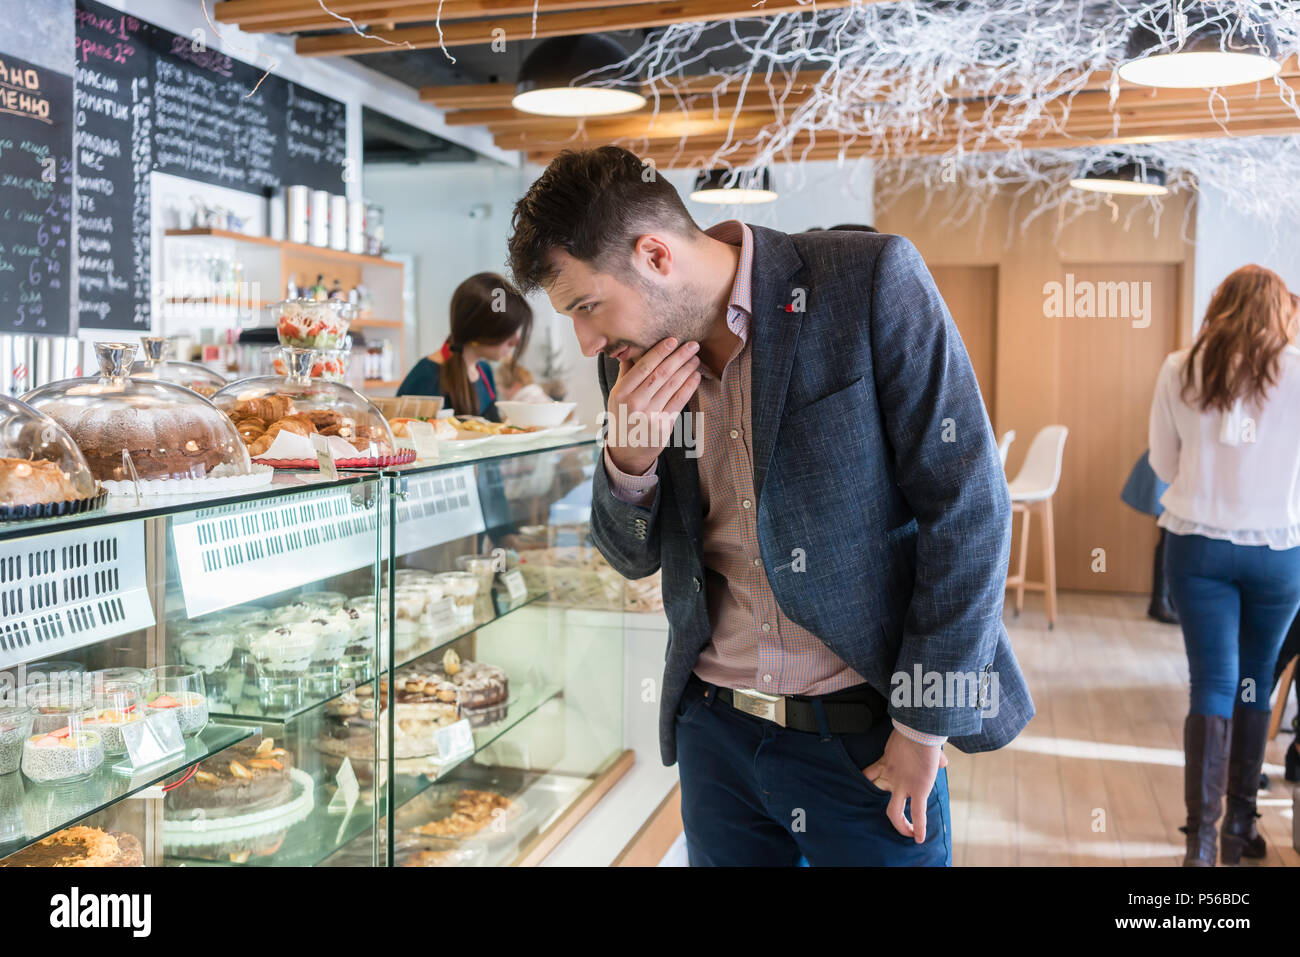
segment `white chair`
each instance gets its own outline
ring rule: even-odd
[[[1025,590],[1043,591],[1045,595],[1049,629],[1054,627],[1056,608],[1056,577],[1052,499],[1060,481],[1064,449],[1069,428],[1061,425],[1051,425],[1040,430],[1032,441],[1021,469],[1009,485],[1013,514],[1018,511],[1023,513],[1017,575],[1008,576],[1007,587],[1016,589],[1015,615],[1021,614]],[[1042,540],[1045,581],[1041,582],[1026,582],[1026,574],[1031,517],[1034,510],[1041,513],[1043,527]]]
[[[1009,449],[1016,437],[1016,430],[1009,430],[1002,436],[998,447],[1002,465],[1005,469],[1008,457]]]

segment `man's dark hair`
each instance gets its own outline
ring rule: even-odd
[[[700,232],[674,187],[652,166],[628,151],[611,145],[584,151],[565,151],[557,156],[514,207],[508,257],[515,284],[526,294],[549,282],[554,272],[549,259],[551,251],[559,249],[612,275],[626,275],[631,269],[631,256],[636,239],[648,232],[665,229],[689,235]]]
[[[829,227],[829,230],[836,231],[854,231],[875,233],[879,231],[870,225],[846,223]]]

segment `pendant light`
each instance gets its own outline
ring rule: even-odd
[[[634,83],[623,81],[613,84],[593,85],[583,77],[609,68],[628,58],[620,44],[609,37],[598,33],[549,38],[536,46],[521,64],[512,105],[516,110],[539,115],[569,117],[608,115],[634,111],[645,105],[646,100]]]
[[[1172,7],[1156,15],[1152,22],[1140,21],[1128,36],[1124,62],[1117,70],[1122,81],[1148,86],[1167,88],[1211,88],[1257,82],[1275,76],[1280,70],[1280,46],[1272,27],[1266,22],[1246,22],[1239,14],[1220,10],[1215,4],[1188,4],[1181,6],[1181,14],[1186,17],[1185,36],[1179,43]]]
[[[1168,194],[1166,170],[1150,162],[1143,162],[1124,157],[1114,157],[1102,161],[1070,181],[1070,185],[1080,190],[1113,194],[1143,196],[1162,196]]]
[[[773,188],[770,169],[766,167],[749,173],[720,168],[703,171],[697,176],[694,189],[690,194],[690,199],[697,202],[720,205],[729,204],[751,205],[772,202],[779,197]]]

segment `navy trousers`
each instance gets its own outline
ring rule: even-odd
[[[709,685],[692,678],[677,712],[677,747],[683,822],[691,866],[796,866],[804,861],[813,866],[951,866],[951,827],[946,770],[940,769],[927,803],[927,833],[924,845],[898,833],[886,816],[890,795],[869,782],[861,770],[878,760],[893,726],[885,719],[866,733],[839,735],[788,730],[718,702]]]
[[[1231,717],[1235,705],[1267,712],[1279,650],[1300,605],[1300,547],[1277,551],[1264,546],[1244,546],[1196,535],[1168,535],[1165,562],[1171,595],[1179,614],[1189,662],[1191,713]]]

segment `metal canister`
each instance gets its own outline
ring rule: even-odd
[[[311,194],[309,228],[310,237],[309,243],[316,246],[325,247],[329,246],[329,228],[330,194],[327,190],[313,190]]]
[[[347,249],[348,241],[348,201],[345,195],[335,195],[330,196],[329,231],[329,245],[331,249],[343,251]]]
[[[306,186],[296,185],[286,188],[287,230],[287,237],[290,242],[305,244],[309,242],[310,234],[311,190]]]
[[[267,233],[272,240],[285,240],[287,236],[287,197],[285,189],[281,188],[269,193],[267,199]]]
[[[354,200],[348,203],[347,232],[347,250],[352,253],[362,254],[366,252],[365,224],[366,218],[366,204],[360,200]]]

